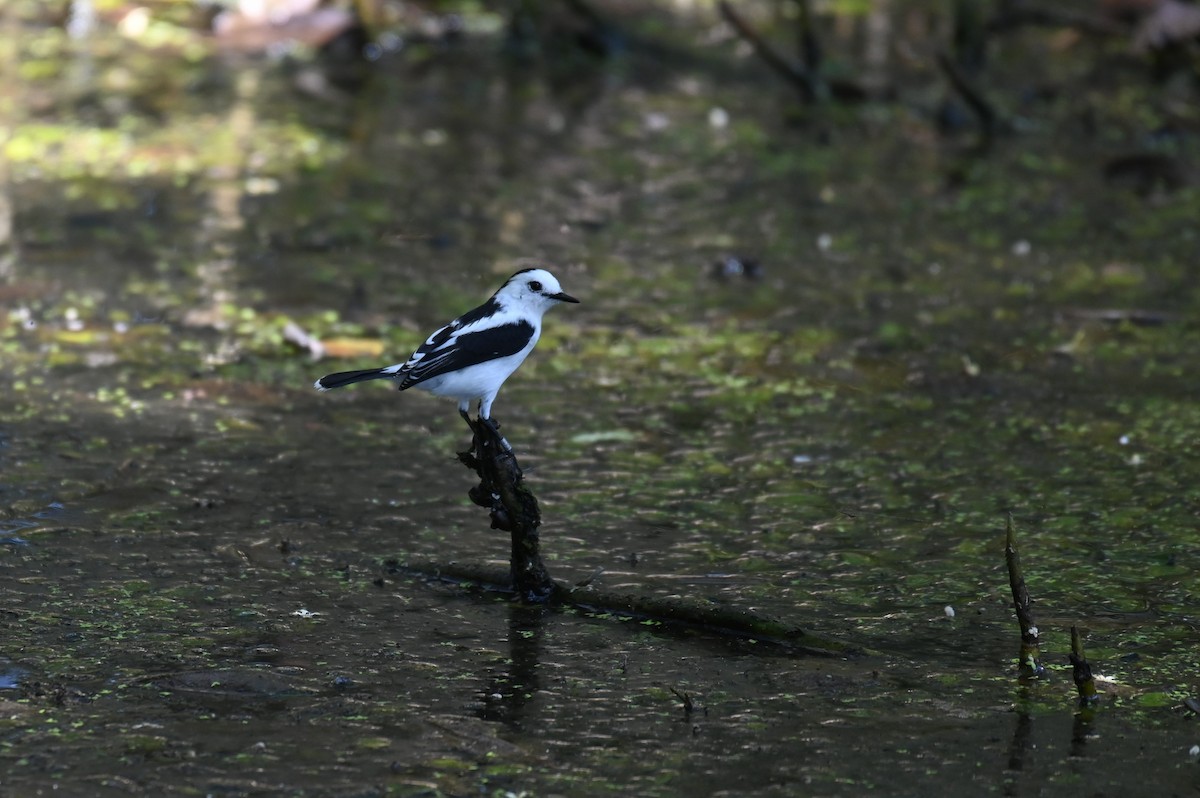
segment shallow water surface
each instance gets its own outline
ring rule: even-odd
[[[1110,143],[1086,140],[1068,154],[1035,130],[964,167],[927,117],[903,104],[831,109],[822,119],[780,124],[780,94],[750,63],[731,68],[701,60],[652,71],[636,52],[571,88],[536,70],[502,67],[490,44],[442,53],[404,52],[333,94],[295,96],[295,76],[280,65],[213,58],[161,79],[191,86],[150,114],[136,100],[163,87],[101,47],[88,66],[126,112],[125,137],[50,147],[91,130],[93,109],[50,78],[28,77],[27,94],[58,98],[43,120],[17,119],[18,154],[46,144],[41,160],[10,163],[17,251],[0,274],[0,362],[10,382],[0,397],[0,623],[0,785],[11,795],[920,795],[1193,794],[1198,784],[1196,722],[1181,706],[1195,692],[1200,419],[1195,372],[1194,192],[1180,191],[1169,208],[1096,184],[1089,170]],[[631,619],[514,606],[506,597],[408,576],[390,564],[412,558],[503,563],[509,543],[465,497],[473,480],[454,458],[469,438],[451,403],[373,383],[319,396],[310,386],[323,373],[401,360],[435,327],[484,299],[524,256],[547,258],[580,305],[552,310],[539,349],[501,393],[495,408],[544,507],[543,550],[556,578],[629,593],[690,596],[757,610],[873,651],[856,659],[802,657],[771,645]],[[1050,673],[1033,684],[1016,680],[1017,633],[1003,560],[1004,518],[1015,516]],[[1065,656],[1072,624],[1081,628],[1105,696],[1096,708],[1078,709]],[[757,259],[762,276],[715,278],[712,264],[728,254]],[[322,340],[333,354],[315,361],[293,329]],[[1050,104],[1037,111],[1051,124],[1071,112]]]

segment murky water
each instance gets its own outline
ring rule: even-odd
[[[312,94],[309,69],[215,59],[163,74],[98,46],[77,72],[101,87],[122,128],[98,126],[97,108],[56,77],[22,81],[7,187],[18,248],[0,274],[0,363],[9,380],[0,396],[1,786],[12,795],[549,795],[1144,794],[1190,794],[1198,786],[1196,722],[1180,706],[1196,690],[1197,334],[1193,324],[1194,191],[1155,203],[1099,182],[1096,163],[1125,140],[1083,139],[1069,152],[1036,130],[973,162],[936,135],[924,109],[899,104],[836,109],[798,125],[779,122],[780,91],[751,64],[651,68],[639,55],[572,80],[502,65],[490,45],[398,54],[351,85]],[[403,576],[387,563],[412,557],[503,562],[508,542],[465,497],[472,480],[453,457],[468,439],[451,403],[371,384],[320,396],[309,386],[321,373],[402,359],[433,328],[487,296],[523,256],[547,258],[582,304],[550,313],[540,349],[503,390],[495,407],[544,507],[543,547],[555,577],[633,593],[697,596],[777,615],[879,652],[855,661],[798,658],[765,646],[630,621],[516,607],[503,599]],[[1003,548],[1004,513],[1015,514],[1050,673],[1044,682],[1020,686]],[[1095,712],[1076,709],[1066,655],[1071,624],[1083,628],[1092,663],[1111,680]],[[352,357],[315,360],[288,339],[288,321]],[[727,254],[758,260],[761,277],[714,279],[712,265]],[[1073,112],[1049,101],[1029,111],[1051,127]]]

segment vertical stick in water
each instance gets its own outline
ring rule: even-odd
[[[1099,697],[1090,665],[1086,658],[1081,636],[1076,627],[1071,626],[1071,652],[1069,659],[1073,667],[1073,679],[1077,688],[1081,704],[1088,704],[1099,700]]]
[[[1021,629],[1021,644],[1018,664],[1020,677],[1025,678],[1035,678],[1044,674],[1045,668],[1040,662],[1039,633],[1032,614],[1032,601],[1022,573],[1019,553],[1017,549],[1012,514],[1007,515],[1005,556],[1016,613]]]

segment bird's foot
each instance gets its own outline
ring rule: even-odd
[[[481,416],[479,420],[493,433],[501,445],[505,453],[510,454],[514,451],[511,446],[499,431],[500,425],[494,418],[484,418]]]

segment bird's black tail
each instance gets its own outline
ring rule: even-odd
[[[393,374],[384,369],[370,369],[335,373],[323,377],[314,383],[314,387],[321,392],[363,381],[392,378]]]

